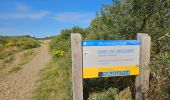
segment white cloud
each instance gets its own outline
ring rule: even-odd
[[[26,12],[24,11],[29,11],[30,10],[30,6],[29,8],[26,4],[18,2],[14,2],[16,3],[14,4],[16,8],[17,11]]]
[[[31,7],[23,3],[19,2],[12,2],[12,4],[14,7],[14,11],[12,12],[8,12],[0,13],[0,19],[7,20],[13,20],[18,19],[16,20],[21,19],[33,19],[31,20],[41,19],[49,15],[50,13],[49,11],[41,10],[35,11],[29,8]]]
[[[47,11],[38,11],[36,12],[21,12],[7,13],[0,13],[0,19],[5,19],[9,20],[14,19],[33,19],[33,20],[37,19],[41,19],[49,15],[51,13]]]
[[[13,6],[15,7],[15,11],[11,12],[8,12],[0,13],[0,21],[1,19],[4,20],[18,20],[23,19],[30,20],[28,19],[35,20],[45,18],[50,18],[54,20],[55,18],[56,22],[63,23],[83,23],[87,24],[88,23],[94,18],[95,14],[96,13],[88,12],[66,12],[56,13],[52,13],[49,11],[43,10],[39,10],[35,11],[29,6],[21,2],[13,2]]]
[[[56,18],[57,22],[64,23],[70,23],[75,22],[88,23],[94,18],[95,14],[94,13],[84,12],[62,12],[64,13],[59,13],[55,15],[55,20]]]

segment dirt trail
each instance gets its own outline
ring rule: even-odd
[[[26,64],[22,66],[23,69],[16,73],[10,75],[1,79],[0,80],[0,100],[30,100],[32,95],[33,89],[38,76],[38,72],[47,64],[51,57],[49,53],[48,55],[48,49],[47,45],[43,44],[38,50],[39,50],[36,56],[30,61]]]

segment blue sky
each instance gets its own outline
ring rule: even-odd
[[[70,28],[74,26],[79,26],[83,28],[85,28],[89,26],[90,25],[90,21],[96,16],[96,11],[100,10],[102,6],[102,4],[107,4],[111,3],[112,0],[0,0],[0,35],[11,35],[9,36],[18,35],[29,35],[37,37],[43,37],[55,35],[60,34],[60,29]]]

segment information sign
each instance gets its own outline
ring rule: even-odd
[[[138,75],[139,73],[139,64],[140,46],[140,41],[138,40],[84,40],[83,42],[82,40],[83,52],[83,78],[93,78],[102,77],[119,76]]]

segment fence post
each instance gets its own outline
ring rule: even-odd
[[[142,33],[138,33],[137,35],[137,39],[141,41],[140,52],[140,59],[139,66],[140,74],[136,77],[135,82],[135,90],[136,88],[135,100],[142,100],[147,97],[145,96],[147,95],[143,95],[149,90],[149,82],[150,70],[149,66],[150,58],[150,51],[151,41],[151,37],[147,34]]]
[[[81,41],[82,39],[80,34],[78,33],[72,33],[71,36],[71,43],[72,59],[72,77],[73,93],[73,100],[83,100],[83,86],[82,71],[82,46]]]

